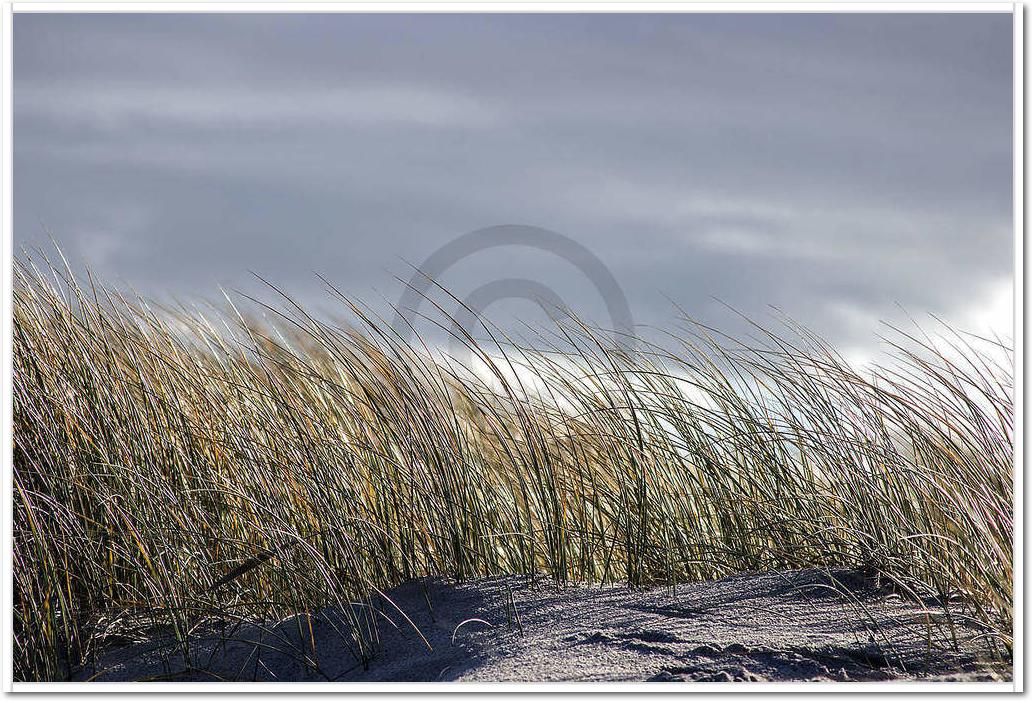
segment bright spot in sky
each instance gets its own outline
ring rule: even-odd
[[[985,297],[977,303],[973,305],[968,313],[968,322],[972,332],[994,336],[998,336],[1003,340],[1012,340],[1014,333],[1014,284],[1011,279],[1005,278],[994,283]]]

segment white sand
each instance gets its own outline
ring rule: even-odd
[[[1009,678],[1009,671],[977,662],[984,652],[975,641],[978,630],[959,628],[960,650],[934,649],[945,633],[941,609],[906,603],[896,596],[867,586],[858,574],[836,573],[837,581],[850,584],[849,596],[834,592],[826,575],[814,570],[731,577],[717,582],[640,590],[620,586],[557,588],[547,582],[532,583],[528,578],[502,578],[466,583],[425,580],[410,582],[387,593],[411,619],[411,624],[385,601],[376,615],[379,645],[366,666],[359,661],[338,610],[290,619],[264,629],[252,627],[197,634],[190,644],[189,663],[168,639],[152,633],[146,642],[107,645],[87,668],[77,671],[76,680],[124,681],[146,679],[197,681],[227,680],[332,681],[672,681],[938,680],[997,681]]]

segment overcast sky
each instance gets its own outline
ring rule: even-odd
[[[603,262],[623,289],[637,323],[668,325],[675,314],[668,297],[691,313],[718,324],[726,317],[716,299],[758,316],[772,304],[848,349],[868,347],[879,319],[899,319],[897,303],[916,316],[930,311],[969,327],[992,323],[1008,336],[1012,261],[1011,16],[1002,14],[590,15],[21,15],[15,16],[15,245],[34,246],[51,234],[72,257],[89,262],[100,275],[156,296],[216,297],[220,285],[245,286],[252,269],[307,298],[316,299],[318,271],[367,303],[397,299],[409,270],[458,235],[496,224],[532,224],[556,231],[582,244]],[[460,297],[497,280],[522,277],[539,282],[570,306],[603,325],[609,322],[597,288],[576,266],[545,251],[506,246],[480,252],[449,268],[442,282]],[[536,318],[530,301],[492,304],[490,316]]]

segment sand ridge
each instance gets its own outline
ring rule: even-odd
[[[690,681],[877,681],[882,680],[1005,681],[1010,669],[987,661],[984,639],[976,629],[957,625],[951,631],[941,607],[910,602],[854,572],[797,571],[739,575],[713,582],[641,589],[618,585],[558,587],[550,581],[525,577],[503,577],[466,582],[426,579],[412,581],[386,592],[394,604],[382,603],[376,611],[376,650],[363,662],[341,613],[332,609],[266,626],[214,627],[196,633],[186,654],[166,636],[154,635],[142,642],[107,646],[73,676],[75,680],[290,681],[552,681]]]

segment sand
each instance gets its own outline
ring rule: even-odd
[[[378,645],[363,664],[338,610],[331,609],[262,627],[212,624],[194,634],[187,658],[166,635],[153,631],[140,641],[110,640],[72,677],[76,680],[123,681],[401,681],[552,682],[857,681],[1007,681],[1010,669],[985,661],[984,637],[974,628],[957,627],[957,650],[939,647],[948,633],[941,608],[905,601],[885,587],[877,588],[857,573],[805,571],[741,575],[714,582],[644,589],[621,586],[572,586],[560,589],[546,581],[512,577],[456,583],[434,578],[414,581],[385,592],[410,621],[384,600],[376,608]]]

